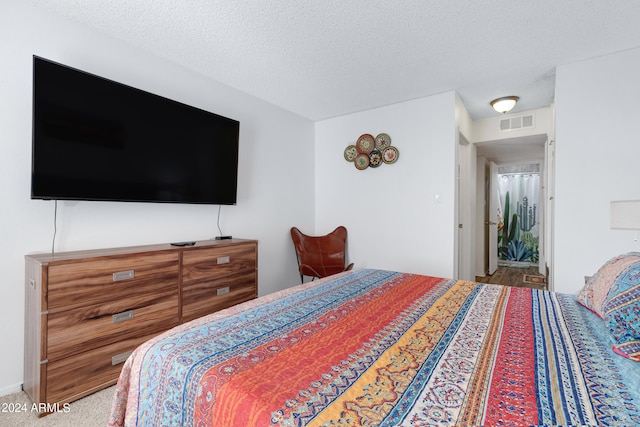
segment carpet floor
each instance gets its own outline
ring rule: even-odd
[[[55,412],[46,416],[38,418],[36,411],[32,410],[32,403],[24,392],[18,392],[0,397],[0,427],[30,427],[34,426],[59,427],[106,427],[115,387],[113,386],[71,403],[66,407],[60,407],[60,412]]]

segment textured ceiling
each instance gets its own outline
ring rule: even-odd
[[[474,120],[496,115],[488,104],[492,98],[516,94],[521,100],[514,112],[549,106],[553,101],[556,66],[640,46],[640,2],[605,0],[515,0],[508,1],[427,0],[181,0],[28,0],[33,4],[70,18],[104,33],[203,74],[230,86],[313,120],[318,120],[453,90],[457,91]]]

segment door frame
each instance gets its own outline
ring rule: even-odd
[[[458,140],[456,154],[456,184],[457,188],[455,228],[457,249],[455,253],[456,279],[471,280],[475,279],[473,264],[475,241],[475,228],[472,223],[475,216],[476,202],[475,180],[476,176],[476,152],[475,145],[469,143],[462,133],[458,131]]]
[[[480,144],[502,144],[503,140],[485,141],[470,144],[474,149],[470,150],[462,148],[460,143],[456,144],[457,148],[456,174],[458,183],[458,196],[456,202],[456,238],[458,247],[455,253],[455,262],[458,278],[469,278],[470,274],[477,275],[486,275],[488,264],[486,231],[484,224],[488,221],[486,191],[480,191],[480,186],[486,186],[484,178],[486,171],[481,165],[482,154],[480,150],[473,150]],[[547,276],[548,289],[553,290],[552,275],[552,254],[554,233],[553,220],[554,175],[555,161],[553,141],[550,134],[545,133],[538,135],[510,138],[514,140],[522,139],[524,141],[533,137],[536,141],[543,141],[540,148],[543,154],[541,158],[531,159],[527,158],[517,159],[509,163],[536,162],[541,163],[541,179],[544,183],[541,193],[544,200],[542,211],[544,215],[544,230],[545,236],[542,250],[544,254],[540,259],[540,273]],[[471,162],[474,166],[472,171],[466,170],[460,167],[460,157],[473,151],[475,162]],[[472,217],[466,216],[463,200],[476,199],[476,195],[485,193],[483,197],[477,197],[477,208],[472,210]],[[483,256],[486,260],[484,271],[478,271],[478,266],[481,262],[476,262],[477,256]],[[471,254],[463,246],[470,243],[474,244]],[[468,182],[472,177],[475,183],[466,187],[462,184]],[[486,213],[484,218],[478,218],[482,211]],[[469,240],[465,240],[465,236],[474,236]],[[458,228],[458,224],[463,224],[463,229]],[[478,173],[476,178],[476,169]]]
[[[488,212],[485,212],[485,219],[484,224],[486,225],[488,241],[487,254],[488,260],[486,273],[489,275],[493,275],[497,269],[498,265],[498,230],[499,220],[497,217],[498,197],[498,182],[497,184],[498,167],[495,162],[489,160],[488,194],[485,195],[488,207]]]
[[[536,173],[539,177],[538,201],[536,201],[537,209],[539,246],[538,251],[539,258],[538,269],[541,274],[546,271],[545,264],[545,244],[546,236],[544,231],[546,222],[545,207],[544,160],[528,161],[525,160],[521,161],[511,161],[498,164],[490,160],[490,174],[489,178],[490,186],[490,191],[487,197],[489,206],[487,221],[489,228],[488,254],[489,259],[488,266],[488,274],[492,275],[497,268],[499,258],[498,253],[498,225],[497,210],[498,202],[497,198],[501,197],[498,193],[498,187],[497,180],[499,168],[526,165],[536,165],[538,170]],[[503,221],[507,219],[503,217]]]

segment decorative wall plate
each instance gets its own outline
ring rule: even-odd
[[[382,154],[380,150],[374,149],[369,155],[369,167],[375,168],[376,167],[380,166],[383,162]]]
[[[356,148],[360,153],[369,154],[375,147],[375,139],[372,135],[368,134],[362,134],[358,139],[356,143]]]
[[[344,151],[344,157],[346,161],[352,162],[354,161],[356,157],[359,153],[355,145],[349,145]]]
[[[376,136],[375,141],[375,145],[378,150],[382,151],[391,145],[391,138],[388,134],[384,133],[381,133]]]
[[[399,153],[397,149],[392,146],[388,146],[382,153],[382,158],[383,162],[387,164],[391,164],[395,162],[398,158],[399,157]]]
[[[370,162],[368,154],[362,153],[361,153],[355,158],[354,163],[356,168],[360,170],[364,170],[368,167]]]
[[[355,144],[351,144],[346,147],[343,154],[346,161],[353,162],[355,167],[359,170],[363,170],[369,167],[376,168],[384,163],[389,164],[395,163],[399,155],[398,149],[391,145],[391,137],[386,133],[380,133],[375,137],[370,134],[366,133],[359,136]]]

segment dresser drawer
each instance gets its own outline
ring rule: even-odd
[[[139,301],[139,305],[126,305],[127,301],[120,301],[116,303],[81,308],[48,315],[48,341],[46,358],[51,362],[63,358],[120,341],[160,332],[179,324],[179,302],[177,288],[163,295],[149,294],[148,298]]]
[[[98,304],[104,304],[116,300],[134,300],[150,293],[157,293],[172,287],[176,288],[179,282],[179,254],[175,252],[162,252],[152,254],[104,257],[83,259],[49,264],[47,277],[48,309],[50,313]]]
[[[253,299],[257,297],[256,277],[257,273],[255,270],[245,270],[219,278],[211,279],[189,284],[183,285],[182,294],[182,321],[185,322],[240,303]]]
[[[56,361],[50,361],[46,364],[47,376],[46,397],[42,400],[51,403],[57,402],[72,401],[106,387],[115,384],[125,361],[131,351],[149,339],[157,335],[155,333],[135,338],[123,339],[118,342]]]
[[[237,244],[232,246],[213,247],[183,251],[183,259],[182,282],[187,283],[196,282],[213,277],[222,278],[225,276],[235,274],[241,271],[250,270],[255,272],[256,268],[256,244]]]
[[[101,249],[49,254],[26,255],[25,300],[25,355],[23,389],[34,402],[61,403],[71,402],[114,384],[129,353],[141,344],[178,324],[257,297],[257,240],[198,241],[194,247],[176,247],[166,244]]]

